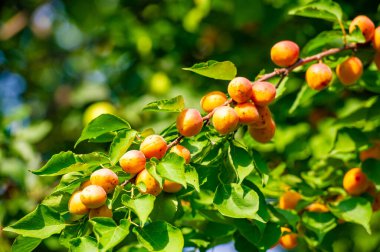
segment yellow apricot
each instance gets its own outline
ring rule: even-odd
[[[180,134],[184,136],[189,137],[193,136],[199,133],[201,130],[203,126],[203,120],[201,115],[199,111],[195,109],[184,109],[178,116],[176,122],[176,126]]]
[[[107,205],[103,205],[103,206],[93,209],[91,209],[89,213],[89,217],[90,219],[96,217],[107,217],[112,218],[113,215],[112,210],[107,207]]]
[[[190,151],[188,149],[181,145],[174,145],[170,150],[170,152],[174,153],[184,158],[186,163],[190,163],[191,155]]]
[[[321,63],[317,63],[312,65],[307,69],[306,74],[306,81],[310,88],[311,88],[315,90],[321,90],[329,85],[333,77],[331,69],[325,64]]]
[[[358,81],[360,78],[363,72],[363,66],[361,61],[359,58],[352,56],[337,66],[336,71],[337,76],[341,83],[345,85],[351,85]]]
[[[144,139],[140,146],[140,152],[141,150],[144,154],[146,158],[150,158],[155,157],[155,158],[160,159],[166,154],[167,148],[167,144],[165,140],[161,136],[157,135],[150,135]]]
[[[127,173],[134,174],[138,173],[144,169],[146,164],[146,158],[143,152],[138,150],[131,150],[129,151],[128,151],[120,158],[119,163],[123,170]]]
[[[371,147],[367,149],[360,152],[360,159],[363,163],[366,160],[371,158],[374,159],[380,160],[380,141],[376,140],[378,141],[374,141],[374,145]]]
[[[292,191],[287,191],[280,197],[279,202],[279,208],[284,209],[295,209],[298,203],[301,199],[302,198],[300,194],[296,192]]]
[[[285,40],[286,41],[281,41],[277,43],[271,48],[271,53],[270,51],[272,61],[277,65],[281,67],[288,67],[296,63],[299,57],[299,48],[297,44],[291,41]]]
[[[163,186],[163,191],[170,193],[175,193],[181,190],[182,189],[182,185],[178,183],[167,180],[165,180]]]
[[[250,126],[248,127],[248,131],[252,138],[261,143],[266,143],[270,141],[274,136],[275,135],[276,125],[273,119],[271,119],[269,123],[263,128],[255,128]]]
[[[349,32],[352,33],[355,29],[356,26],[358,26],[364,36],[366,40],[366,42],[371,41],[374,35],[375,26],[371,19],[364,15],[359,15],[353,19],[349,27]]]
[[[212,122],[216,130],[221,134],[227,134],[233,131],[237,128],[239,122],[239,118],[237,114],[233,108],[226,106],[221,106],[217,108],[216,108],[213,115],[212,120]]]
[[[118,177],[115,172],[107,168],[103,168],[93,172],[90,177],[91,184],[100,186],[108,193],[112,192],[118,184],[119,182]]]
[[[235,77],[235,78],[231,80],[228,86],[228,92],[231,98],[238,103],[242,103],[247,101],[251,99],[252,93],[252,85],[250,81],[247,78],[243,77]]]
[[[259,128],[264,128],[268,125],[269,125],[272,119],[271,113],[269,107],[265,106],[256,106],[257,110],[259,114],[259,120],[249,124],[249,127],[252,128],[261,129]]]
[[[343,186],[347,193],[351,195],[356,196],[361,194],[365,192],[369,186],[369,181],[365,173],[363,172],[362,172],[361,168],[352,168],[344,175],[343,182]]]
[[[107,199],[107,195],[103,187],[96,185],[89,185],[81,191],[80,198],[82,202],[86,207],[91,208],[97,208],[101,206],[105,203]]]
[[[144,194],[151,194],[155,196],[156,196],[161,193],[162,190],[160,186],[158,181],[145,169],[144,169],[137,175],[136,180],[136,185],[140,184],[138,183],[142,183],[145,185],[145,189],[143,188],[139,188],[139,191]]]
[[[87,181],[82,182],[78,190],[80,191],[84,189],[86,187],[90,185],[91,185],[91,181],[89,180],[85,180]]]
[[[281,227],[281,232],[283,233],[287,232],[289,234],[282,235],[282,236],[279,241],[282,247],[288,250],[293,249],[298,245],[297,236],[297,234],[293,233],[292,234],[290,229],[285,227]]]
[[[217,107],[223,105],[227,100],[227,96],[222,92],[218,91],[214,91],[212,92],[211,92],[202,97],[200,104],[203,110],[208,113],[212,111]]]
[[[89,208],[85,205],[82,202],[80,198],[81,192],[82,191],[77,191],[73,193],[69,200],[68,205],[69,212],[72,214],[81,215],[86,214],[89,212]]]
[[[244,102],[246,103],[241,103],[236,105],[234,108],[234,109],[237,114],[239,118],[239,122],[243,124],[249,124],[258,123],[260,120],[259,112],[254,103],[250,102]]]
[[[378,52],[380,52],[380,26],[379,26],[375,29],[373,39],[373,45],[374,49]]]
[[[328,207],[324,204],[317,202],[313,202],[315,203],[310,204],[306,209],[311,212],[323,213],[328,212],[329,212],[329,211]]]
[[[255,82],[252,87],[252,101],[256,104],[254,105],[264,106],[268,105],[275,99],[276,95],[276,89],[274,85],[268,82]]]

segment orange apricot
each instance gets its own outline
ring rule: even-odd
[[[167,144],[165,140],[159,135],[150,135],[144,139],[140,146],[140,152],[141,150],[144,154],[146,158],[150,158],[154,157],[158,159],[160,159],[166,154],[167,148]]]
[[[139,188],[139,191],[144,194],[151,194],[155,196],[156,196],[161,193],[162,190],[160,186],[158,181],[145,169],[144,169],[137,175],[136,180],[136,185],[140,184],[138,183],[143,183],[145,186],[145,188]]]
[[[84,189],[86,187],[90,185],[91,185],[91,181],[89,180],[87,180],[83,182],[80,184],[80,186],[78,190],[80,191]]]
[[[259,112],[254,103],[250,102],[245,102],[247,103],[243,103],[237,104],[234,108],[234,109],[237,114],[239,118],[239,122],[243,124],[251,124],[259,122],[260,120]]]
[[[360,159],[363,163],[366,160],[371,158],[374,159],[380,160],[380,141],[374,141],[374,142],[373,146],[367,149],[360,152]]]
[[[366,191],[370,184],[368,179],[366,175],[361,169],[362,168],[352,168],[344,175],[343,182],[343,186],[347,193],[354,196],[360,195]]]
[[[296,192],[292,191],[287,191],[280,197],[279,202],[279,208],[284,209],[295,209],[298,203],[301,199],[302,198],[300,194]]]
[[[250,126],[248,127],[248,131],[252,138],[261,143],[266,143],[270,141],[274,136],[275,135],[276,125],[273,119],[271,119],[269,123],[263,128],[255,128]]]
[[[361,61],[359,58],[352,56],[337,66],[336,71],[337,76],[341,83],[345,85],[351,85],[358,81],[360,78],[363,72],[363,66]]]
[[[270,51],[272,61],[277,65],[281,67],[288,67],[296,63],[299,57],[299,48],[297,44],[291,41],[286,40],[276,43],[271,49],[271,53]]]
[[[190,163],[191,155],[190,151],[188,149],[181,145],[174,145],[170,150],[170,152],[172,152],[184,158],[186,163]]]
[[[138,150],[131,150],[129,151],[128,151],[120,158],[119,163],[123,170],[127,173],[134,174],[138,173],[144,169],[146,164],[146,158],[143,152]]]
[[[219,133],[224,135],[229,133],[233,131],[237,128],[239,122],[239,118],[237,114],[233,108],[226,106],[221,106],[217,108],[216,108],[212,118],[212,122],[215,128]]]
[[[119,182],[118,177],[115,172],[107,168],[103,168],[93,172],[90,177],[91,184],[100,186],[108,193],[112,192],[118,184]]]
[[[222,92],[218,91],[214,91],[212,92],[211,92],[202,97],[200,104],[203,110],[208,113],[212,111],[217,107],[223,105],[227,100],[227,96]]]
[[[89,217],[90,219],[96,217],[105,217],[112,218],[113,215],[112,210],[107,207],[107,205],[104,205],[94,209],[91,209],[89,213]]]
[[[333,75],[331,69],[326,64],[322,63],[317,63],[312,65],[307,69],[306,74],[306,81],[310,88],[314,89],[315,90],[321,90],[329,85],[332,79]]]
[[[379,26],[375,29],[373,39],[373,45],[374,49],[378,52],[380,52],[380,26]]]
[[[195,109],[184,109],[178,116],[176,122],[176,126],[180,134],[184,136],[189,137],[193,136],[199,133],[201,130],[203,126],[203,120],[201,115],[199,111]]]
[[[356,26],[358,26],[364,36],[366,40],[366,42],[371,41],[374,35],[375,26],[371,19],[364,15],[359,15],[353,19],[349,27],[349,32],[352,33],[355,29]]]
[[[324,204],[317,202],[315,202],[311,204],[307,207],[306,208],[308,211],[313,212],[322,213],[329,212],[329,211],[328,207]]]
[[[294,249],[298,244],[297,238],[297,234],[293,233],[292,234],[290,229],[285,227],[281,227],[281,232],[284,233],[286,232],[288,234],[283,234],[279,242],[283,248],[288,249],[286,250]]]
[[[269,107],[265,106],[258,106],[256,107],[259,114],[259,120],[249,124],[250,128],[257,128],[255,129],[265,128],[267,124],[268,125],[269,125],[272,119],[271,113]]]
[[[268,82],[255,82],[252,87],[252,101],[257,105],[261,106],[265,106],[269,104],[275,99],[276,95],[276,89],[274,85]]]
[[[250,81],[247,78],[243,77],[237,77],[233,79],[229,82],[228,88],[228,92],[231,98],[238,103],[242,103],[247,101],[251,99],[252,93],[252,85]]]
[[[178,183],[167,180],[165,180],[163,186],[163,191],[170,193],[175,193],[181,190],[182,189],[182,185]]]
[[[80,199],[85,206],[89,208],[97,208],[101,206],[105,203],[107,199],[107,195],[103,187],[96,185],[89,185],[81,191],[80,198]]]
[[[80,197],[81,193],[81,191],[77,191],[73,193],[69,200],[68,205],[69,212],[72,214],[81,215],[86,214],[89,212],[89,208],[85,205],[82,202]]]

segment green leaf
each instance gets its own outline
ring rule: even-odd
[[[111,144],[109,154],[111,162],[111,165],[115,165],[119,160],[123,154],[127,151],[132,144],[137,134],[137,132],[133,130],[120,130],[114,138]]]
[[[156,199],[154,202],[154,206],[153,210],[150,215],[151,220],[154,221],[162,220],[171,223],[174,221],[181,208],[177,198],[174,194],[167,194],[161,193]]]
[[[256,169],[260,174],[262,178],[262,185],[264,186],[267,184],[269,177],[270,170],[269,169],[266,162],[262,157],[258,151],[254,150],[252,150],[252,156],[254,164]]]
[[[366,159],[362,165],[362,169],[365,174],[366,172],[367,177],[371,179],[376,185],[380,185],[380,160],[370,159]]]
[[[235,171],[238,177],[239,181],[237,182],[242,183],[244,179],[245,178],[253,171],[254,167],[254,165],[252,161],[253,160],[249,153],[248,152],[246,147],[241,144],[241,143],[235,140],[232,140],[228,148],[228,161]]]
[[[70,243],[70,252],[97,252],[98,250],[97,244],[95,238],[87,236],[83,236],[85,237],[79,237],[71,240]]]
[[[128,122],[117,116],[109,114],[102,114],[89,123],[83,130],[81,135],[77,142],[75,144],[74,148],[80,143],[85,140],[91,139],[95,139],[95,138],[107,133],[112,132],[123,129],[129,129],[131,128]]]
[[[191,166],[192,165],[185,164],[185,173],[186,183],[194,187],[194,189],[198,192],[200,191],[199,182],[199,177],[197,172],[195,168]]]
[[[183,70],[191,71],[204,76],[211,78],[223,80],[231,80],[236,76],[237,72],[237,70],[235,66],[232,62],[228,61],[219,62],[217,61],[211,60],[206,62],[194,64],[192,67],[188,68],[183,68]]]
[[[184,239],[181,230],[173,226],[168,223],[161,221],[157,221],[147,225],[142,228],[136,227],[133,231],[136,235],[139,242],[146,248],[150,251],[161,251],[165,252],[172,251],[182,251],[184,246]]]
[[[130,222],[124,219],[120,220],[120,224],[119,226],[110,218],[97,217],[91,219],[90,222],[92,223],[94,232],[98,242],[98,246],[100,249],[100,251],[108,251],[120,243],[129,233]]]
[[[351,222],[359,224],[363,226],[370,235],[371,233],[370,227],[369,223],[372,215],[372,210],[371,203],[363,197],[353,197],[338,202],[337,204],[329,204],[329,208],[334,215],[348,222]]]
[[[12,251],[18,251],[27,252],[34,251],[35,248],[41,243],[42,239],[39,238],[27,237],[19,235],[14,241],[12,245]]]
[[[357,25],[352,33],[347,34],[347,40],[348,42],[357,43],[364,43],[366,42],[366,38],[364,36],[362,32],[358,26]]]
[[[289,114],[290,114],[294,113],[297,108],[307,102],[310,102],[312,97],[318,93],[319,92],[308,87],[308,85],[304,85],[300,91],[299,91],[295,101],[294,102],[289,110]]]
[[[333,22],[341,22],[343,17],[343,13],[341,7],[336,3],[330,0],[316,0],[306,4],[304,4],[295,8],[290,10],[287,14],[293,15],[302,16],[306,17],[322,19]]]
[[[49,207],[54,210],[60,213],[64,213],[64,212],[68,211],[68,202],[71,196],[71,194],[67,192],[62,191],[58,191],[53,193],[44,199],[41,204],[42,204]]]
[[[287,210],[278,208],[270,207],[270,208],[272,212],[276,217],[280,219],[282,225],[288,224],[293,227],[295,228],[300,219],[296,211],[294,210]]]
[[[303,47],[302,51],[302,55],[307,56],[309,56],[320,52],[324,50],[324,49],[333,48],[338,48],[343,46],[344,45],[343,36],[341,31],[334,30],[332,31],[324,31],[319,34],[314,38],[308,41],[308,43]]]
[[[131,198],[129,195],[125,194],[122,197],[122,203],[127,207],[133,211],[138,217],[143,225],[144,225],[153,209],[156,197],[152,195],[148,194],[140,196],[135,198]]]
[[[182,111],[185,107],[184,99],[182,95],[180,95],[170,99],[165,99],[148,103],[143,109],[143,111],[152,111],[171,112],[178,112]]]
[[[157,163],[153,160],[158,160],[154,158],[147,162],[146,164],[146,168],[150,175],[152,175],[158,182],[161,188],[163,187],[163,179],[157,172]]]
[[[331,149],[331,154],[333,154],[343,152],[352,152],[360,148],[368,143],[366,135],[360,130],[355,128],[342,128],[337,132],[336,137],[335,144],[332,150]]]
[[[215,195],[214,200],[214,204],[220,213],[226,216],[234,218],[248,218],[252,219],[256,217],[256,214],[259,208],[259,197],[257,193],[253,190],[246,186],[233,183],[231,184],[222,184],[218,186]]]
[[[310,212],[306,211],[302,216],[302,221],[306,228],[307,228],[312,231],[317,235],[319,242],[321,242],[326,234],[337,226],[336,220],[334,216],[330,213],[324,213]]]
[[[13,232],[21,235],[36,238],[44,239],[49,237],[54,234],[60,233],[64,229],[66,225],[64,221],[61,217],[59,213],[46,206],[42,205],[38,205],[36,209],[30,213],[25,216],[15,223],[3,229],[5,231]]]
[[[185,173],[185,168],[184,166],[185,162],[184,158],[181,157],[174,153],[169,153],[158,163],[157,167],[157,171],[160,176],[171,181],[176,182],[180,184],[186,188],[187,187]]]

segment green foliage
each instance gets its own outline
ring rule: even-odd
[[[171,99],[166,99],[158,101],[155,101],[148,104],[143,108],[143,110],[148,111],[155,111],[174,112],[178,112],[182,111],[185,107],[184,100],[183,96],[180,95]]]
[[[218,62],[214,60],[212,60],[202,63],[198,63],[189,68],[183,68],[183,70],[191,71],[204,76],[215,79],[226,80],[231,80],[236,76],[237,72],[237,70],[235,66],[232,62],[228,61]]]

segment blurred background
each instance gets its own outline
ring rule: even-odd
[[[207,92],[213,90],[225,91],[228,82],[204,78],[180,69],[203,61],[212,60],[230,60],[236,64],[239,75],[253,79],[262,69],[273,70],[274,66],[270,61],[269,50],[275,42],[285,39],[294,40],[301,46],[320,32],[331,28],[331,23],[287,15],[288,9],[308,1],[272,0],[249,1],[241,0],[155,0],[95,0],[81,1],[1,0],[0,5],[0,241],[0,251],[8,251],[14,237],[1,231],[3,227],[33,210],[54,185],[55,180],[51,178],[40,178],[27,171],[38,168],[55,153],[72,149],[84,125],[101,112],[113,113],[126,119],[136,129],[141,130],[153,128],[157,133],[174,121],[175,114],[142,112],[142,108],[151,101],[183,95],[187,107],[199,108],[199,100]],[[373,0],[361,1],[350,1],[338,0],[349,20],[359,14],[366,14],[378,25],[380,20],[379,3]],[[44,242],[45,250],[63,250],[53,238]],[[85,153],[103,146],[87,144],[78,147],[74,152]],[[296,94],[290,94],[285,105],[294,100]],[[365,234],[359,226],[358,230],[364,242]]]

